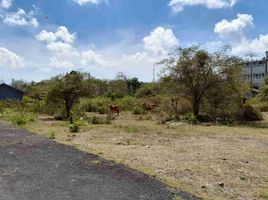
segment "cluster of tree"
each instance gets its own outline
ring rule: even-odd
[[[240,119],[243,120],[245,115],[251,107],[245,105],[245,95],[249,88],[242,78],[242,74],[243,60],[238,57],[229,55],[227,47],[218,52],[211,53],[197,46],[183,49],[181,48],[176,48],[174,52],[170,56],[159,63],[165,66],[164,75],[161,82],[168,84],[171,89],[172,87],[172,92],[182,96],[190,101],[192,105],[192,111],[197,117],[201,111],[212,116],[222,116]],[[256,118],[262,118],[257,116]]]
[[[245,94],[249,89],[248,85],[243,81],[241,73],[243,65],[243,60],[238,57],[229,55],[227,47],[218,52],[211,53],[197,46],[186,48],[177,48],[165,59],[157,64],[164,66],[164,71],[158,83],[142,83],[136,78],[129,78],[122,73],[119,73],[114,80],[102,80],[94,78],[88,73],[73,71],[63,75],[59,75],[50,79],[36,83],[26,83],[22,81],[12,81],[12,86],[25,90],[34,100],[46,99],[44,100],[65,106],[67,118],[71,117],[71,110],[81,97],[91,98],[96,97],[110,97],[111,99],[122,98],[125,96],[133,96],[139,98],[158,95],[169,95],[172,99],[172,104],[175,110],[180,103],[181,98],[186,99],[191,103],[193,115],[198,116],[201,112],[213,116],[224,116],[228,117],[232,116],[239,117],[245,113]],[[263,89],[264,98],[267,98],[268,94],[266,85]],[[268,78],[266,84],[268,86]]]

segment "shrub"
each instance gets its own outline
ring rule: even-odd
[[[197,120],[201,122],[211,122],[212,120],[212,118],[211,117],[207,115],[200,114],[197,116]]]
[[[105,114],[109,112],[107,111],[109,111],[107,106],[105,107],[106,106],[102,106],[97,109],[100,115],[101,114]]]
[[[188,113],[184,115],[184,120],[191,124],[193,124],[197,123],[197,117],[192,113]]]
[[[98,116],[93,116],[91,122],[93,122],[91,123],[95,125],[102,124],[111,124],[111,121],[108,114],[106,117],[107,118],[96,117]]]
[[[76,133],[79,132],[81,124],[79,122],[75,122],[71,124],[70,123],[69,129],[70,127],[70,132]]]
[[[161,111],[157,113],[157,120],[159,124],[164,124],[169,121],[172,121],[174,119],[173,116],[169,115],[171,114],[163,111]]]
[[[145,84],[142,86],[136,91],[135,96],[139,98],[148,97],[154,96],[160,92],[160,85],[156,83],[148,83],[150,84]]]
[[[82,111],[83,110],[85,112],[92,112],[107,113],[108,109],[108,106],[111,102],[112,101],[108,98],[101,97],[97,97],[93,99],[83,99],[80,101],[80,105],[79,105]]]
[[[243,107],[243,113],[242,120],[245,121],[258,121],[263,120],[263,117],[260,111],[252,106],[248,105],[247,105]]]
[[[115,100],[114,103],[119,106],[120,110],[123,111],[128,111],[126,110],[130,111],[133,110],[134,107],[138,104],[139,104],[138,100],[136,98],[129,96],[125,96],[124,98],[118,99]]]
[[[48,134],[48,138],[52,140],[56,139],[55,138],[55,132],[54,131],[50,131]]]
[[[19,126],[22,126],[29,122],[34,122],[35,120],[35,116],[31,114],[23,113],[19,113],[21,114],[18,114],[12,117],[11,121],[15,124]]]
[[[265,102],[261,103],[258,107],[261,112],[268,112],[268,103],[263,103]]]
[[[136,115],[140,115],[145,113],[144,109],[142,108],[144,107],[139,106],[135,106],[133,110],[133,114]]]
[[[21,115],[16,115],[12,118],[12,122],[17,125],[20,126],[25,125],[27,123],[26,118]]]

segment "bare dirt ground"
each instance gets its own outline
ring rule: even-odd
[[[227,199],[268,199],[268,130],[266,124],[268,119],[262,124],[252,125],[247,127],[243,126],[238,126],[232,127],[224,126],[190,125],[182,123],[172,123],[165,125],[158,125],[155,120],[140,120],[139,118],[128,113],[124,113],[110,125],[86,125],[78,134],[71,134],[68,129],[66,122],[58,122],[46,120],[40,120],[36,123],[26,126],[32,131],[46,136],[51,131],[55,131],[56,135],[56,141],[67,144],[74,145],[79,149],[99,155],[107,159],[113,160],[156,177],[167,183],[171,186],[184,190],[204,199],[214,199],[218,200]]]

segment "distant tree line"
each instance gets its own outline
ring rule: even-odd
[[[91,99],[101,97],[108,98],[112,101],[116,99],[127,97],[131,97],[141,99],[158,96],[162,101],[162,107],[165,112],[170,112],[170,116],[174,116],[177,119],[186,112],[190,112],[197,118],[205,114],[209,118],[216,118],[218,117],[239,120],[246,120],[249,118],[256,120],[261,119],[261,116],[255,108],[255,107],[246,103],[246,93],[250,91],[249,85],[245,83],[242,77],[243,60],[238,57],[230,55],[226,47],[217,52],[211,53],[197,46],[193,46],[188,48],[176,48],[164,59],[157,64],[164,66],[161,77],[157,83],[144,83],[135,77],[128,77],[122,73],[118,73],[114,80],[105,80],[92,77],[90,73],[74,71],[56,76],[50,79],[39,82],[33,82],[29,83],[21,80],[12,80],[12,86],[23,90],[33,99],[37,102],[41,100],[46,102],[46,104],[52,104],[64,105],[66,113],[66,117],[70,118],[73,107],[78,103],[81,98],[86,98]],[[267,82],[262,91],[263,99],[267,99]]]

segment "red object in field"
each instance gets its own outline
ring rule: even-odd
[[[112,112],[116,112],[117,114],[118,116],[120,112],[119,107],[118,105],[109,105],[111,113]]]

